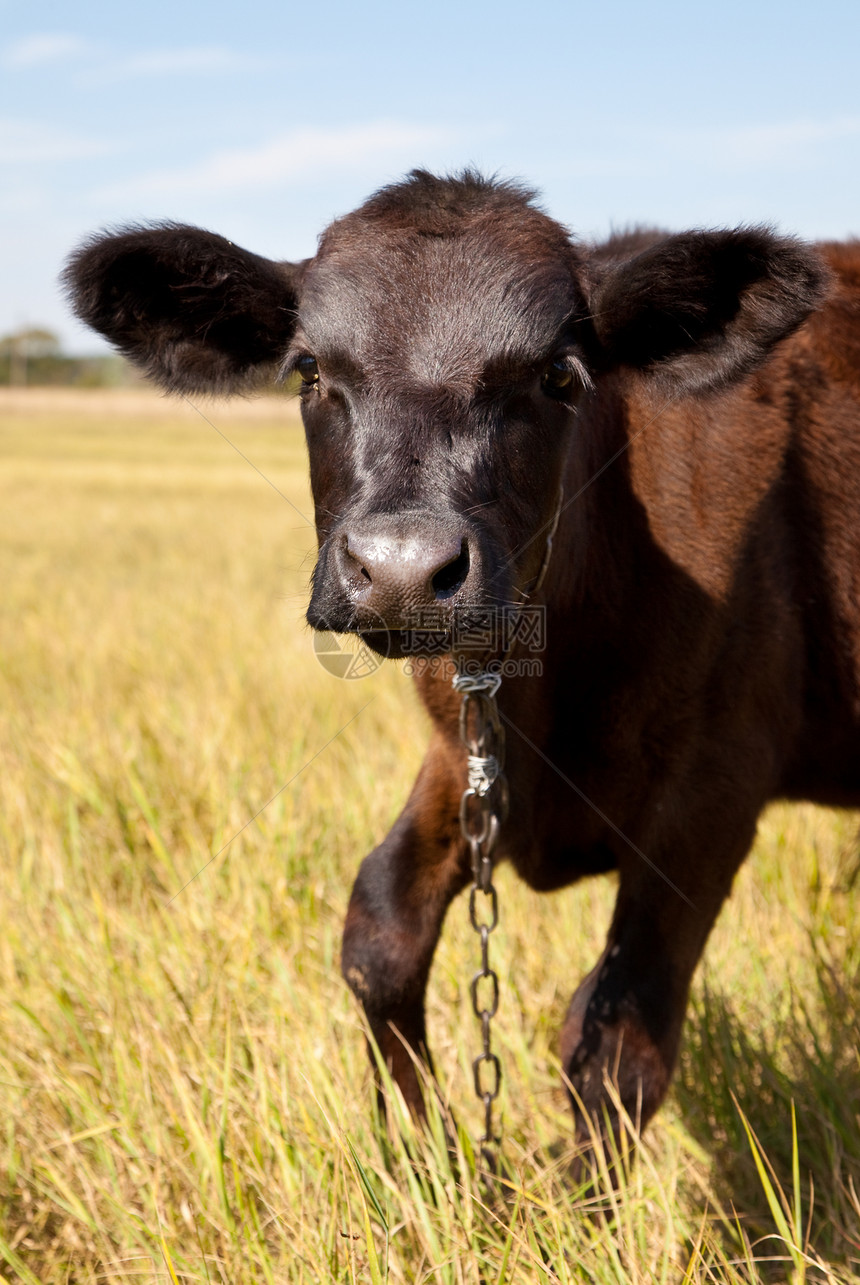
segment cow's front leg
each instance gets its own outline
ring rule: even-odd
[[[364,1006],[374,1039],[413,1116],[423,1119],[425,1108],[419,1077],[413,1060],[416,1055],[433,1070],[426,1041],[424,1002],[428,976],[447,906],[470,879],[464,843],[459,835],[458,759],[443,742],[432,745],[407,804],[388,836],[362,863],[351,896],[344,932],[342,967],[347,982]]]
[[[639,856],[622,864],[618,897],[606,947],[597,964],[573,996],[562,1032],[561,1047],[562,1064],[571,1092],[578,1142],[588,1145],[593,1131],[605,1136],[608,1127],[619,1135],[618,1111],[605,1085],[610,1080],[624,1110],[638,1129],[643,1129],[664,1099],[674,1069],[691,979],[713,924],[755,833],[751,824],[718,854],[702,845],[698,861],[689,858],[689,847],[675,849],[685,853],[685,860],[664,860],[659,871]]]

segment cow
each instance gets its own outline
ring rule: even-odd
[[[361,864],[348,907],[341,964],[380,1051],[413,1114],[424,1114],[425,989],[444,915],[472,877],[459,817],[467,763],[457,729],[460,700],[438,660],[453,657],[456,615],[530,603],[545,612],[541,673],[503,679],[497,698],[507,737],[508,810],[495,849],[533,889],[550,892],[597,873],[618,871],[617,898],[603,953],[573,995],[561,1033],[561,1054],[579,1139],[622,1107],[644,1127],[664,1098],[673,1071],[692,975],[766,804],[780,798],[856,808],[860,794],[860,242],[807,245],[759,227],[675,233],[639,230],[592,245],[576,240],[520,185],[467,172],[442,178],[417,169],[326,228],[314,257],[294,264],[261,258],[210,232],[183,225],[136,226],[89,240],[72,256],[64,278],[76,312],[168,392],[228,394],[293,375],[299,381],[319,546],[307,618],[313,628],[359,634],[382,655],[426,658],[415,680],[433,724],[429,747],[411,794],[391,831]],[[430,611],[435,628],[423,635],[415,622]],[[488,673],[498,652],[478,658]]]

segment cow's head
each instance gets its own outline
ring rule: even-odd
[[[823,272],[812,251],[761,230],[681,234],[589,253],[535,206],[522,188],[469,175],[448,180],[417,172],[327,228],[314,259],[292,265],[260,258],[207,231],[172,225],[134,229],[93,239],[73,257],[65,277],[77,313],[169,391],[236,392],[257,383],[263,370],[299,376],[320,547],[308,617],[314,627],[375,634],[381,623],[395,634],[430,616],[442,631],[459,604],[486,606],[517,599],[534,583],[546,542],[534,537],[552,523],[564,462],[576,440],[577,411],[584,398],[599,397],[605,378],[625,369],[662,384],[670,395],[701,395],[742,377],[805,317],[823,294]]]

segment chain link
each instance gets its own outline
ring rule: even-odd
[[[499,1139],[494,1130],[493,1110],[501,1088],[501,1063],[491,1046],[491,1021],[498,1009],[500,995],[499,976],[489,963],[489,937],[498,924],[498,897],[493,881],[493,855],[500,827],[508,812],[508,790],[504,772],[504,736],[496,700],[501,679],[498,675],[483,673],[476,675],[456,674],[452,685],[461,696],[460,735],[468,755],[468,785],[461,798],[460,815],[461,832],[470,853],[473,882],[469,897],[469,921],[480,939],[480,966],[469,984],[473,1009],[481,1024],[482,1050],[472,1062],[475,1093],[484,1107],[484,1131],[480,1141],[481,1156],[489,1171],[494,1172]]]

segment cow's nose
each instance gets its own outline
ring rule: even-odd
[[[380,532],[353,532],[346,536],[344,569],[352,591],[365,607],[370,608],[383,617],[400,616],[403,612],[444,603],[455,595],[467,580],[470,564],[468,542],[463,535],[396,536]]]

